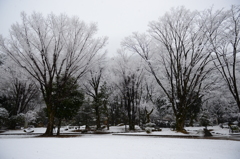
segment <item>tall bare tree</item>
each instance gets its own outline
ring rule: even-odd
[[[239,84],[240,75],[239,77],[240,71],[240,58],[238,54],[240,53],[240,6],[232,6],[230,10],[226,11],[222,10],[214,12],[211,10],[208,11],[208,20],[209,18],[208,25],[206,25],[207,30],[208,29],[210,40],[212,47],[214,63],[217,69],[220,73],[225,81],[230,91],[236,102],[240,111],[240,95]]]
[[[121,101],[127,114],[126,115],[128,119],[129,127],[130,130],[135,130],[136,119],[137,115],[138,108],[140,107],[140,103],[142,99],[144,78],[144,71],[142,67],[140,62],[135,59],[139,59],[135,56],[128,56],[124,50],[120,50],[119,52],[120,54],[119,58],[113,71],[114,71],[115,75],[117,79],[115,83],[120,92],[119,97],[120,95]]]
[[[202,96],[202,91],[206,85],[203,84],[203,83],[211,69],[208,68],[210,53],[208,50],[209,45],[204,28],[204,20],[201,19],[198,12],[192,12],[182,7],[173,9],[172,11],[167,13],[157,21],[151,22],[149,25],[150,29],[149,31],[150,35],[135,33],[131,36],[125,39],[122,44],[124,47],[140,55],[145,60],[149,70],[170,101],[176,120],[176,131],[183,131],[187,112],[194,101],[193,95]]]
[[[22,24],[17,23],[12,26],[10,32],[10,38],[4,39],[1,35],[0,42],[1,51],[9,55],[17,64],[28,72],[31,76],[37,80],[47,107],[48,117],[48,126],[45,135],[53,135],[53,130],[55,111],[52,92],[53,92],[53,81],[62,76],[69,77],[73,77],[77,80],[85,74],[94,62],[96,55],[101,52],[102,48],[106,45],[107,38],[94,38],[97,28],[95,24],[88,25],[81,21],[76,17],[71,18],[66,15],[62,14],[58,16],[51,14],[46,17],[39,13],[34,13],[30,16],[27,16],[24,12],[21,14]]]

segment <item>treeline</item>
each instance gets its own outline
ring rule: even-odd
[[[37,124],[47,124],[46,135],[52,135],[54,125],[70,124],[77,125],[96,125],[97,129],[101,129],[101,125],[107,125],[128,124],[130,130],[134,130],[136,124],[141,125],[151,122],[160,123],[165,120],[174,123],[177,131],[184,131],[184,126],[208,121],[216,124],[223,122],[239,120],[238,113],[240,108],[239,83],[240,67],[239,63],[240,19],[239,15],[240,11],[240,6],[233,6],[228,10],[217,10],[209,9],[202,11],[191,11],[183,7],[179,7],[171,10],[157,20],[149,23],[149,30],[145,33],[134,33],[123,40],[117,56],[110,59],[106,56],[104,49],[107,42],[107,37],[100,38],[95,35],[97,30],[95,24],[87,24],[81,21],[76,17],[69,17],[63,14],[58,16],[51,14],[46,17],[39,13],[34,13],[28,17],[25,13],[21,13],[22,23],[13,24],[10,30],[9,38],[0,37],[1,57],[1,94],[0,98],[1,116],[1,125],[14,126],[33,121]]]

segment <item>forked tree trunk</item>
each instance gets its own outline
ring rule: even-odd
[[[146,119],[146,123],[150,123],[150,116],[152,113],[154,109],[152,109],[149,113],[146,108],[145,106]]]
[[[48,123],[46,131],[44,135],[45,136],[53,136],[54,121],[54,112],[52,111],[47,114],[49,114],[48,117]]]

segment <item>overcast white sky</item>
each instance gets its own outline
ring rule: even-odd
[[[93,22],[97,22],[98,26],[98,36],[108,36],[109,38],[108,44],[106,48],[108,50],[108,54],[111,56],[115,54],[117,49],[120,48],[120,43],[123,38],[127,36],[131,35],[131,33],[136,31],[141,32],[145,32],[148,28],[148,24],[150,21],[157,20],[161,16],[167,11],[169,11],[173,7],[184,6],[188,9],[195,10],[203,10],[209,8],[213,5],[215,9],[228,8],[234,4],[240,4],[240,0],[0,0],[0,32],[5,38],[8,34],[8,31],[11,25],[17,21],[20,22],[20,14],[23,10],[29,15],[34,11],[43,13],[45,15],[52,13],[56,14],[65,13],[71,16],[74,15],[79,16],[79,18],[87,23]]]

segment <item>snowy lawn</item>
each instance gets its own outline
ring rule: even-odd
[[[182,135],[186,136],[186,134],[178,133],[174,131],[170,131],[172,130],[169,128],[162,128],[162,131],[159,131],[153,132],[150,134],[146,134],[146,132],[145,131],[132,133],[130,134],[140,134],[145,135],[143,134],[150,135]],[[214,126],[212,127],[208,127],[208,129],[212,129],[213,130],[212,133],[214,136],[219,135],[229,136],[229,129],[223,129],[218,126]],[[203,128],[205,127],[186,127],[185,129],[189,132],[188,136],[189,135],[203,136]],[[103,131],[105,132],[114,133],[125,133],[125,126],[114,126],[110,127],[110,131],[105,128]],[[3,133],[1,134],[25,134],[27,133],[22,130],[10,130]],[[33,134],[36,133],[44,133],[46,130],[46,128],[32,128],[32,130],[34,130]],[[76,129],[70,129],[66,130],[65,131],[66,127],[62,127],[60,132],[62,133],[60,134],[69,133],[74,133],[73,131]],[[140,130],[140,128],[136,126],[137,130]],[[78,133],[79,135],[79,132]]]
[[[149,133],[149,134],[144,131],[142,132],[138,132],[130,133],[128,134],[139,135],[162,135],[179,136],[204,136],[204,135],[203,131],[204,127],[187,127],[185,128],[188,133],[189,134],[184,134],[180,132],[173,131],[169,128],[162,128],[162,131],[154,131],[151,133]],[[230,136],[229,131],[229,129],[223,129],[218,126],[207,127],[212,130],[211,132],[213,136],[218,137],[225,137]]]
[[[239,159],[240,153],[240,141],[220,140],[194,139],[164,138],[140,136],[118,136],[109,134],[101,135],[93,135],[85,134],[81,136],[72,138],[37,138],[31,137],[29,138],[25,135],[15,136],[9,135],[11,136],[3,135],[0,139],[0,158],[3,159],[74,159],[84,158],[85,159],[167,159],[219,159]]]

